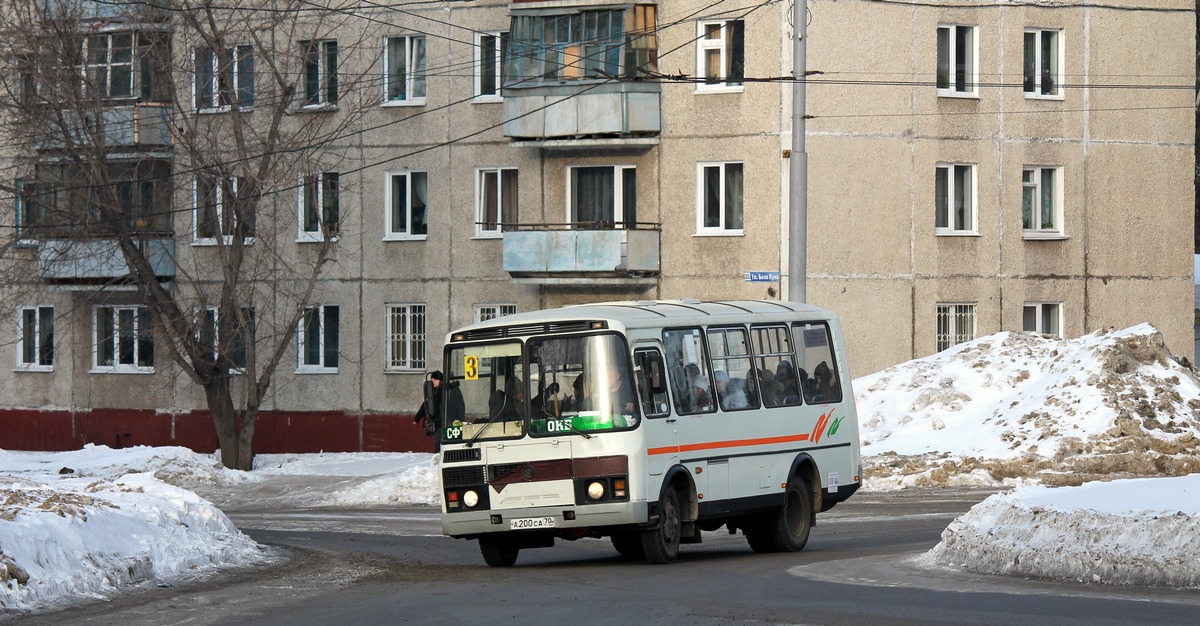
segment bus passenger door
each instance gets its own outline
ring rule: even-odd
[[[642,412],[646,419],[644,427],[644,445],[647,455],[647,473],[652,476],[662,475],[666,469],[678,463],[678,436],[676,426],[676,419],[671,413],[667,390],[666,370],[661,350],[655,343],[648,347],[638,347],[634,354],[635,369]]]

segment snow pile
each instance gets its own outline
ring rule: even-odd
[[[915,486],[1014,485],[1032,482],[1048,485],[1071,485],[1118,476],[1179,476],[1200,471],[1200,384],[1192,370],[1174,361],[1159,332],[1147,323],[1119,331],[1107,330],[1069,340],[1027,333],[1004,332],[971,341],[932,356],[904,363],[854,381],[868,490]]]
[[[1200,587],[1200,475],[1182,477],[1127,480],[1065,488],[1023,487],[1011,493],[993,495],[956,520],[942,533],[942,541],[924,557],[939,564],[978,572],[1121,585],[1157,585],[1177,587]]]
[[[133,473],[110,479],[82,478],[66,474],[64,478],[44,479],[0,475],[0,609],[48,607],[65,598],[103,598],[123,587],[185,578],[196,573],[226,566],[243,566],[269,561],[270,554],[240,532],[222,512],[191,492],[165,484],[148,473]]]
[[[435,456],[421,453],[258,455],[252,473],[224,469],[213,455],[203,455],[178,447],[119,449],[90,445],[81,450],[66,452],[17,452],[0,450],[0,611],[34,611],[84,599],[104,598],[144,584],[169,584],[218,571],[270,562],[275,556],[242,534],[218,507],[372,506],[438,502]],[[206,492],[207,500],[193,492]]]

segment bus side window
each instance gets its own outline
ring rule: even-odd
[[[742,326],[729,328],[709,328],[707,334],[708,346],[714,370],[713,387],[722,410],[726,411],[758,408],[758,389],[751,366],[750,349],[746,331]]]
[[[710,413],[715,411],[715,404],[712,393],[707,354],[704,347],[704,337],[699,328],[665,329],[663,334],[671,391],[674,398],[676,412],[680,414]]]
[[[801,332],[802,344],[801,348],[802,362],[810,367],[804,390],[806,402],[818,404],[836,403],[842,401],[842,392],[828,326],[820,323],[810,323],[802,325],[797,324],[796,328]]]
[[[755,369],[759,376],[760,390],[764,407],[787,406],[795,406],[800,404],[800,377],[807,375],[798,373],[795,367],[795,357],[787,326],[755,326],[751,328],[751,335]]]
[[[666,379],[666,372],[661,355],[658,350],[650,349],[640,349],[635,352],[635,366],[639,397],[642,407],[643,414],[649,417],[657,417],[669,415],[669,410]]]

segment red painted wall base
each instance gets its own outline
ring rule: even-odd
[[[0,449],[40,451],[62,451],[78,449],[89,443],[117,448],[136,446],[180,446],[206,455],[219,448],[211,415],[206,411],[164,413],[152,410],[94,409],[87,411],[0,409]],[[413,424],[411,414],[350,414],[338,412],[260,412],[256,420],[253,445],[255,454],[333,452],[432,452],[435,444],[419,425]]]

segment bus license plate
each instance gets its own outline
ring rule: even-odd
[[[540,517],[538,518],[519,518],[510,520],[510,530],[546,528],[551,528],[555,527],[555,519],[552,517]]]

